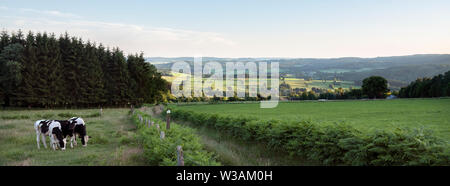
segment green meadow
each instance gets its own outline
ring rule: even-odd
[[[129,118],[128,113],[130,109],[103,109],[103,114],[100,116],[98,109],[84,109],[80,110],[7,110],[0,111],[0,165],[144,165],[142,151],[135,139],[135,132],[136,128]],[[88,142],[87,147],[82,147],[80,139],[77,139],[78,145],[71,149],[69,145],[65,151],[58,150],[54,151],[49,148],[45,149],[41,142],[41,149],[37,149],[34,122],[40,119],[67,119],[72,116],[82,116],[86,123],[88,135],[92,137]],[[47,136],[46,142],[49,147],[49,139]]]
[[[180,109],[190,110],[195,112],[208,113],[214,113],[239,117],[240,116],[249,116],[261,119],[272,119],[300,121],[304,120],[311,121],[322,124],[346,123],[358,129],[365,130],[392,129],[398,127],[421,128],[430,129],[434,131],[436,135],[444,139],[448,142],[450,139],[450,99],[397,99],[395,100],[363,100],[331,101],[322,102],[314,101],[288,102],[280,102],[276,108],[268,109],[261,109],[259,103],[233,104],[217,104],[176,106]]]

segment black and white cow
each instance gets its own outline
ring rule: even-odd
[[[39,120],[35,122],[34,127],[36,131],[37,148],[40,149],[40,139],[42,139],[42,143],[43,143],[45,148],[47,148],[45,137],[49,132],[49,124],[52,122],[49,120]]]
[[[36,131],[37,137],[37,145],[39,150],[40,148],[39,141],[39,137],[41,137],[45,148],[47,148],[45,140],[45,136],[48,135],[50,138],[50,144],[54,151],[55,150],[60,146],[61,150],[65,150],[65,142],[63,138],[63,134],[62,132],[61,125],[59,122],[50,120],[39,120],[35,122],[34,126]]]
[[[90,136],[87,135],[86,129],[86,125],[83,119],[78,117],[74,117],[69,119],[69,121],[75,125],[74,128],[74,141],[75,145],[77,145],[76,138],[77,134],[81,139],[82,144],[85,148],[87,145],[87,143],[90,137]]]
[[[73,144],[75,139],[74,132],[75,127],[75,123],[69,120],[54,120],[61,124],[61,128],[63,136],[64,142],[66,142],[66,139],[68,135],[71,139],[70,138],[71,145],[70,143],[71,148],[73,148]]]

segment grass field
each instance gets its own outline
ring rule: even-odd
[[[297,120],[295,121],[308,120],[323,124],[344,123],[350,124],[358,129],[365,130],[390,129],[397,127],[409,127],[413,128],[422,127],[433,130],[438,136],[444,139],[448,142],[450,141],[450,99],[397,99],[397,100],[353,101],[339,101],[319,102],[315,101],[293,102],[280,102],[277,108],[271,109],[260,109],[258,104],[223,104],[197,105],[177,106],[181,109],[191,110],[196,112],[215,113],[236,116],[250,116],[261,119]]]
[[[82,110],[8,110],[0,112],[0,165],[144,165],[144,161],[141,156],[142,152],[135,140],[135,125],[132,124],[127,114],[130,109],[103,109],[103,116],[98,116],[99,110],[95,109],[86,109]],[[68,119],[67,116],[72,114],[80,116],[88,116],[84,119],[86,123],[88,135],[93,137],[89,141],[87,147],[82,147],[78,138],[79,145],[74,147],[74,149],[67,148],[66,151],[54,151],[46,148],[45,150],[41,142],[41,149],[37,149],[36,142],[36,136],[34,128],[34,122],[39,119],[45,118],[52,119]],[[50,140],[47,138],[47,145]]]
[[[128,114],[129,109],[104,109],[101,117],[98,113],[98,109],[85,109],[81,110],[4,110],[0,112],[0,165],[147,165],[142,149],[137,142],[135,136],[135,126],[130,120]],[[325,125],[336,123],[346,123],[358,129],[368,131],[380,129],[393,129],[397,127],[425,128],[434,130],[436,135],[446,140],[448,145],[450,138],[450,99],[399,99],[395,100],[356,101],[335,101],[321,102],[313,101],[291,102],[281,102],[275,109],[260,109],[258,104],[249,103],[245,104],[216,104],[175,106],[182,109],[206,113],[216,113],[224,115],[241,116],[249,116],[261,119],[278,119],[288,121],[295,121],[308,120]],[[252,142],[245,143],[230,137],[210,128],[200,127],[193,127],[208,150],[218,154],[218,159],[225,165],[313,165],[317,163],[289,157],[283,152],[273,152],[267,153],[263,145]],[[65,151],[56,151],[42,148],[37,150],[35,132],[33,126],[34,122],[39,119],[67,119],[72,115],[83,116],[87,124],[88,135],[92,136],[87,147],[76,146],[73,150],[69,148]]]

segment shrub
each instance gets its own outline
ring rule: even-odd
[[[217,130],[222,131],[235,138],[245,140],[251,140],[265,144],[269,150],[281,149],[288,152],[293,156],[298,156],[311,160],[321,162],[325,165],[387,165],[450,165],[449,154],[444,152],[444,145],[443,141],[435,137],[431,131],[420,129],[397,129],[390,131],[362,132],[346,124],[322,125],[308,121],[292,122],[288,122],[277,120],[262,120],[246,117],[234,117],[230,116],[195,112],[171,108],[172,112],[171,117],[175,120],[182,120],[190,122],[194,125],[206,125]]]
[[[184,161],[185,165],[192,166],[221,165],[215,159],[214,155],[206,151],[201,144],[198,136],[196,136],[193,130],[189,128],[181,126],[173,122],[171,122],[170,130],[166,130],[163,124],[164,122],[156,118],[152,118],[148,115],[136,110],[132,117],[133,121],[138,125],[137,140],[143,145],[144,155],[148,164],[165,166],[177,164],[177,155],[176,146],[181,145],[183,149]],[[140,122],[138,115],[140,115],[145,118],[149,118],[157,124],[160,124],[160,130],[165,132],[165,138],[160,140],[160,134],[155,126],[149,127],[145,124]]]

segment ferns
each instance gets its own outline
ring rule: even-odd
[[[389,166],[408,165],[450,165],[449,153],[444,153],[443,142],[434,136],[430,131],[426,131],[422,129],[413,129],[401,128],[389,131],[362,132],[348,125],[343,124],[327,125],[320,125],[315,123],[303,121],[299,122],[286,122],[278,120],[259,120],[255,118],[235,117],[214,114],[198,113],[172,108],[172,118],[176,120],[188,121],[195,125],[207,125],[225,133],[238,139],[258,141],[265,144],[269,150],[280,149],[284,150],[295,156],[304,157],[308,159],[321,162],[325,165]]]
[[[184,152],[184,160],[186,166],[198,166],[221,165],[215,159],[212,153],[207,152],[199,142],[199,137],[195,135],[194,130],[172,123],[170,130],[166,130],[163,124],[164,122],[158,119],[149,116],[139,111],[136,111],[132,116],[133,121],[138,125],[138,130],[137,137],[139,142],[143,145],[144,151],[144,155],[149,165],[172,166],[177,164],[176,150],[176,146],[181,145]],[[142,116],[149,119],[157,124],[161,125],[160,130],[165,132],[165,138],[161,140],[159,130],[154,126],[148,127],[148,125],[140,122],[138,115]]]

